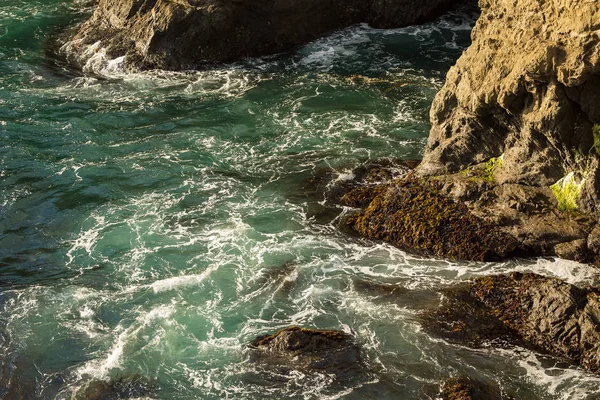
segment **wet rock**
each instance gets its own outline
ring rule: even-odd
[[[401,248],[421,254],[463,260],[489,261],[502,259],[524,253],[523,249],[514,237],[497,229],[491,224],[471,213],[464,204],[454,201],[441,193],[441,183],[431,180],[420,179],[410,176],[391,183],[372,188],[370,193],[361,188],[351,192],[343,198],[350,205],[369,204],[365,209],[347,219],[347,224],[360,234],[369,238],[387,241]]]
[[[491,341],[495,342],[497,346],[506,346],[510,344],[522,345],[521,338],[511,329],[489,312],[484,303],[471,295],[471,285],[460,285],[459,286],[442,290],[442,301],[438,308],[422,311],[421,316],[421,323],[427,331],[434,335],[445,339],[451,342],[472,347],[478,348]]]
[[[557,256],[562,258],[567,259],[573,260],[581,262],[585,262],[589,260],[587,244],[587,239],[578,239],[573,241],[559,244],[554,247],[555,252]]]
[[[364,190],[369,199],[373,198],[368,193],[382,183],[391,180],[407,175],[417,165],[419,161],[383,158],[378,160],[366,162],[354,168],[341,166],[336,168],[319,168],[306,180],[302,183],[300,188],[287,197],[293,202],[305,205],[307,217],[318,224],[328,224],[334,221],[342,213],[344,205],[349,205],[350,200],[343,201],[344,196],[354,190]],[[355,195],[356,201],[352,207],[358,207],[369,200],[359,200]]]
[[[500,400],[504,398],[501,394],[499,388],[490,386],[478,381],[472,379],[466,376],[461,376],[447,379],[442,386],[441,395],[442,400]]]
[[[271,1],[255,0],[239,0],[233,1],[211,0],[171,1],[161,0],[100,0],[95,13],[82,27],[67,49],[72,59],[84,64],[100,52],[105,52],[109,58],[125,57],[126,64],[144,69],[155,68],[174,70],[196,69],[208,63],[225,62],[242,58],[276,53],[313,40],[331,31],[362,22],[366,22],[376,27],[398,27],[420,22],[458,0],[424,0],[420,2],[377,0],[304,0],[300,1],[284,0]]]
[[[374,282],[376,281],[362,279],[358,279],[353,282],[354,289],[358,292],[366,295],[370,297],[384,297],[382,298],[395,297],[405,294],[410,291],[399,284],[387,283]]]
[[[143,377],[136,375],[114,378],[108,381],[100,380],[94,380],[87,383],[75,393],[74,399],[97,400],[108,400],[131,399],[148,396],[156,390],[156,385]]]
[[[371,301],[375,303],[394,303],[402,307],[406,307],[412,309],[421,309],[437,305],[439,301],[439,296],[437,292],[429,289],[418,289],[414,290],[408,289],[398,283],[383,283],[368,279],[358,279],[353,282],[353,289],[360,294],[367,297]]]
[[[439,176],[452,182],[445,194],[451,198],[468,204],[470,210],[519,240],[532,256],[557,255],[578,261],[600,263],[600,247],[588,237],[600,213],[600,114],[598,107],[600,88],[600,5],[597,1],[555,0],[544,1],[480,0],[481,15],[472,33],[473,42],[448,73],[445,85],[436,96],[430,112],[432,127],[423,160],[417,170],[417,176]],[[572,196],[568,203],[557,201],[549,187],[569,175],[571,185],[560,196]],[[462,174],[464,179],[456,179],[457,174]],[[560,212],[569,209],[572,215]]]
[[[468,284],[446,293],[447,297],[439,309],[423,314],[424,326],[431,332],[442,336],[452,341],[474,345],[487,341],[500,339],[509,343],[521,345],[557,356],[584,367],[594,373],[600,373],[600,294],[598,290],[589,288],[579,288],[558,279],[532,274],[513,273],[509,275],[490,276],[476,279]],[[474,341],[474,337],[483,340]]]
[[[302,328],[294,326],[279,331],[273,334],[259,337],[251,343],[252,352],[251,357],[252,362],[259,362],[280,370],[284,373],[293,370],[320,371],[330,374],[334,374],[341,379],[351,377],[360,373],[364,370],[361,360],[360,351],[352,336],[341,331],[329,330],[318,330]]]
[[[485,171],[485,165],[479,165],[458,173],[432,177],[417,177],[413,175],[388,183],[359,186],[343,196],[341,200],[349,206],[364,209],[347,219],[348,226],[360,235],[389,242],[407,251],[444,258],[483,261],[504,259],[516,256],[556,256],[581,262],[598,264],[600,260],[600,235],[596,231],[597,220],[591,216],[574,211],[562,211],[558,209],[556,200],[549,188],[506,183],[498,184],[491,173]]]
[[[347,179],[340,179],[340,169],[326,168],[318,170],[304,185],[302,189],[303,193],[311,193],[321,201],[323,200],[329,204],[341,205],[342,204],[347,205],[349,202],[343,199],[348,193],[356,189],[365,191],[365,193],[374,188],[376,190],[380,185],[405,176],[418,165],[418,161],[386,158],[366,162],[350,170],[349,167],[346,173]]]
[[[257,282],[263,287],[270,286],[277,288],[276,290],[281,292],[287,294],[295,287],[298,276],[298,265],[293,262],[287,262],[279,266],[266,269],[260,271],[260,277]]]

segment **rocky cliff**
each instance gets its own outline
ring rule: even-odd
[[[81,28],[74,40],[67,48],[67,52],[72,61],[83,64],[99,51],[105,52],[109,59],[125,56],[127,65],[144,69],[155,68],[174,70],[193,69],[209,63],[230,61],[245,57],[275,53],[312,40],[328,32],[361,22],[366,22],[376,27],[398,27],[418,22],[437,12],[443,7],[461,0],[424,0],[417,2],[410,0],[245,0],[100,0],[95,13]]]
[[[494,177],[499,184],[509,183],[549,187],[567,175],[575,190],[582,183],[578,204],[582,211],[597,212],[600,181],[598,157],[600,153],[600,131],[593,126],[600,123],[600,3],[596,0],[480,0],[481,15],[472,33],[473,42],[450,71],[443,89],[437,94],[431,110],[432,128],[420,172],[424,175],[441,174],[458,171],[493,158],[502,157],[502,166],[496,170]]]
[[[423,180],[413,180],[413,189],[420,195],[407,197],[401,206],[388,211],[407,182],[388,184],[388,188],[369,188],[371,202],[360,206],[365,209],[347,221],[354,230],[369,237],[390,241],[396,245],[443,257],[467,259],[485,259],[519,254],[529,256],[558,256],[585,262],[600,263],[600,78],[600,2],[592,0],[480,0],[481,15],[472,33],[473,42],[448,73],[446,83],[434,100],[431,111],[432,128],[423,159],[415,174]],[[478,251],[479,241],[470,239],[491,231],[486,226],[516,239],[517,247],[507,246],[512,241],[504,235],[501,241],[485,240],[489,253]],[[438,202],[422,213],[422,199],[440,195],[455,202]],[[450,208],[458,209],[468,207],[468,214],[447,221]],[[361,193],[351,193],[350,200]]]

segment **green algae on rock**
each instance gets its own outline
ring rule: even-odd
[[[413,173],[387,182],[377,183],[361,180],[346,184],[347,188],[354,187],[341,197],[341,202],[350,207],[363,209],[347,217],[342,229],[373,239],[387,241],[405,250],[425,255],[460,260],[488,261],[505,259],[517,256],[533,257],[540,256],[556,256],[585,263],[600,264],[600,247],[597,243],[600,235],[595,218],[578,210],[565,210],[550,188],[508,183],[499,184],[494,178],[486,178],[490,170],[494,174],[503,167],[499,157],[470,167],[459,173],[420,178]],[[589,176],[581,184],[587,184]],[[595,156],[591,162],[596,162]]]
[[[342,199],[347,205],[362,205],[370,202],[365,209],[347,219],[347,224],[360,234],[370,238],[391,242],[399,247],[427,255],[462,260],[491,261],[498,260],[517,255],[522,251],[517,241],[512,237],[472,214],[465,205],[454,201],[440,193],[441,183],[432,179],[418,179],[413,176],[388,184],[371,188],[363,187],[349,193]]]
[[[576,175],[572,172],[571,172],[551,186],[550,187],[558,203],[559,210],[564,211],[574,211],[578,208],[577,201],[581,192],[581,190],[585,182],[585,178],[581,179],[577,179]]]

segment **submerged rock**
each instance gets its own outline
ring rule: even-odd
[[[328,224],[335,220],[343,211],[342,206],[346,204],[340,200],[349,192],[363,188],[369,190],[380,183],[407,175],[414,166],[419,164],[416,160],[404,160],[389,158],[383,158],[373,161],[369,161],[351,169],[350,166],[319,168],[288,197],[294,203],[306,205],[308,218],[319,224]]]
[[[499,389],[475,380],[465,376],[460,376],[446,380],[442,386],[441,395],[441,400],[500,400],[504,398]]]
[[[314,330],[293,326],[281,330],[273,334],[259,337],[251,343],[252,352],[251,361],[265,364],[284,371],[296,370],[317,371],[322,371],[328,374],[334,374],[341,379],[355,376],[364,370],[362,363],[359,349],[352,336],[342,331],[330,330]]]
[[[595,373],[600,373],[600,291],[593,289],[579,288],[558,279],[532,274],[513,273],[509,275],[490,276],[476,279],[468,284],[445,291],[445,297],[439,309],[422,313],[424,327],[429,331],[452,341],[473,346],[481,345],[485,341],[500,340],[506,343],[521,345],[557,356],[579,365]]]
[[[438,12],[444,7],[459,2],[458,0],[423,0],[419,2],[379,0],[279,0],[275,1],[253,0],[200,0],[178,1],[156,0],[100,0],[94,15],[83,25],[73,41],[66,48],[72,60],[83,63],[101,53],[112,59],[124,56],[128,65],[144,69],[156,68],[172,70],[196,69],[206,63],[225,62],[241,58],[276,53],[315,39],[328,32],[362,22],[381,28],[398,27],[420,22]]]
[[[156,390],[156,385],[145,378],[137,375],[114,378],[108,381],[100,380],[93,380],[87,383],[78,390],[73,396],[75,399],[96,400],[108,400],[131,399],[144,397],[149,395]]]

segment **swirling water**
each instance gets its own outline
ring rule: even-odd
[[[89,382],[137,375],[152,383],[152,390],[138,396],[157,399],[360,398],[435,398],[443,379],[462,373],[498,383],[505,393],[524,399],[598,399],[599,379],[579,369],[524,349],[468,349],[428,336],[418,325],[419,299],[407,303],[380,299],[357,289],[356,282],[393,283],[419,290],[441,287],[481,275],[519,270],[559,276],[573,283],[596,283],[599,275],[584,266],[560,260],[520,260],[494,264],[458,263],[416,258],[390,246],[348,236],[338,229],[339,218],[325,222],[314,216],[324,199],[306,188],[311,178],[329,169],[337,180],[350,179],[352,168],[380,157],[419,158],[428,135],[428,108],[447,71],[467,44],[477,11],[460,9],[424,26],[381,31],[360,24],[286,53],[200,72],[123,74],[117,61],[95,59],[96,75],[78,76],[60,66],[49,47],[60,30],[85,17],[90,11],[85,2],[53,0],[2,0],[0,10],[0,396],[47,399],[76,397]],[[340,383],[328,374],[297,371],[284,378],[250,363],[246,344],[257,336],[291,325],[345,330],[357,336],[369,372],[351,383]]]

